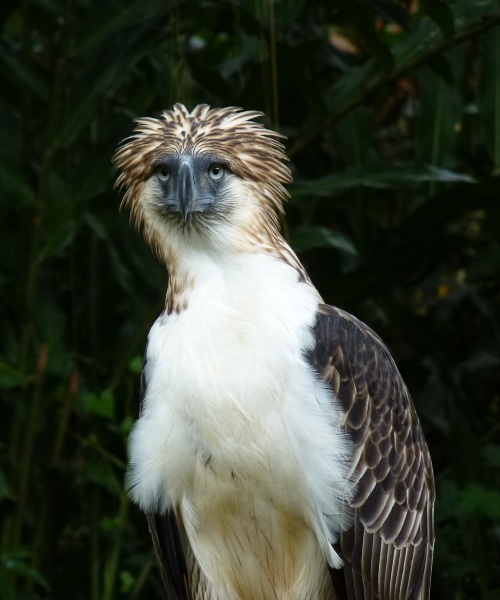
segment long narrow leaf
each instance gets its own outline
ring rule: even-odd
[[[487,148],[492,158],[494,172],[498,174],[500,170],[500,29],[497,28],[487,33],[480,42],[481,67],[478,104],[479,102],[481,127]]]
[[[395,188],[405,186],[413,186],[418,183],[427,182],[442,182],[446,183],[473,182],[473,178],[465,174],[435,167],[430,165],[418,166],[373,165],[350,169],[346,171],[315,180],[297,182],[292,188],[292,198],[296,199],[305,196],[328,196],[360,186],[379,188]]]

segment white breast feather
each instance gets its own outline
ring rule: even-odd
[[[352,446],[339,430],[338,408],[330,390],[320,383],[304,357],[314,342],[312,333],[318,302],[317,291],[298,280],[296,270],[267,255],[242,256],[222,262],[200,254],[192,259],[196,285],[189,295],[188,308],[179,314],[159,317],[149,333],[146,369],[147,390],[141,415],[130,437],[128,484],[131,497],[146,512],[161,512],[178,505],[192,548],[204,572],[216,586],[228,576],[227,569],[237,570],[234,544],[246,560],[243,570],[233,573],[239,583],[227,597],[237,597],[242,580],[263,569],[258,556],[252,558],[252,548],[275,544],[273,558],[286,570],[286,559],[294,525],[303,524],[302,530],[313,532],[309,538],[304,538],[302,560],[318,561],[313,547],[317,542],[328,564],[338,568],[342,562],[331,546],[350,519],[344,502],[353,491],[346,472]],[[314,566],[301,566],[303,580],[305,570]]]

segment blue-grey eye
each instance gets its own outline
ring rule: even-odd
[[[225,170],[223,166],[217,163],[215,163],[210,166],[208,171],[209,175],[212,180],[219,180],[224,176]]]
[[[168,168],[164,167],[163,167],[158,170],[157,174],[158,178],[161,182],[167,182],[170,178],[170,172]]]

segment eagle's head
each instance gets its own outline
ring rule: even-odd
[[[146,239],[160,257],[168,262],[169,249],[182,239],[189,239],[190,245],[202,240],[205,245],[213,241],[220,247],[239,249],[266,243],[278,229],[278,213],[283,210],[282,203],[287,194],[283,184],[291,182],[290,170],[285,164],[287,159],[278,134],[269,130],[254,120],[263,114],[253,111],[243,111],[238,108],[211,108],[207,105],[199,105],[191,113],[181,104],[176,104],[173,109],[162,112],[161,119],[139,118],[131,137],[125,140],[114,156],[114,162],[121,171],[115,185],[125,189],[123,203],[130,206],[132,219],[143,228]]]

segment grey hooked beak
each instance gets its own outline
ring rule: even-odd
[[[192,163],[188,160],[183,160],[179,169],[178,192],[179,202],[182,216],[185,221],[188,214],[193,207],[197,196],[197,191],[194,176],[194,171]]]
[[[186,222],[190,213],[202,213],[210,211],[213,207],[215,200],[214,185],[208,173],[210,158],[205,159],[205,164],[197,164],[191,156],[180,156],[178,166],[172,162],[168,166],[168,171],[172,170],[174,174],[171,182],[167,183],[170,179],[162,180],[161,184],[168,195],[163,197],[164,206],[168,213],[180,214]]]

